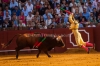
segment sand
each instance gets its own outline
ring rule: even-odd
[[[21,54],[19,55],[19,59],[17,60],[15,59],[15,55],[10,55],[4,54],[6,55],[0,55],[0,66],[100,66],[100,52],[99,52],[92,50],[91,50],[90,54],[87,54],[84,50],[80,49],[74,49],[72,50],[73,49],[69,50],[63,53],[51,53],[49,54],[53,57],[49,58],[44,54],[42,54],[38,57],[40,58],[36,58],[36,54]]]

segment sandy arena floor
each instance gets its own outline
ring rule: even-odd
[[[50,53],[50,55],[53,57],[49,58],[44,54],[41,54],[39,58],[36,58],[36,54],[20,54],[19,59],[17,60],[15,59],[15,55],[0,55],[0,66],[100,66],[100,52],[97,52],[93,50],[92,49],[90,54],[88,54],[83,50],[69,50],[63,53],[52,53],[54,54]]]

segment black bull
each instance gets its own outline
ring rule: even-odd
[[[10,44],[14,38],[15,37],[17,36],[16,42],[17,46],[15,49],[16,51],[16,59],[18,59],[19,53],[20,50],[26,47],[29,47],[31,50],[38,39],[39,41],[41,37],[43,38],[45,36],[40,36],[39,34],[33,34],[27,33],[25,34],[18,34],[13,37],[7,44],[2,44],[2,47],[5,48],[10,45]],[[64,47],[65,45],[61,37],[61,36],[54,37],[46,36],[46,38],[38,48],[37,47],[38,51],[37,57],[38,59],[39,55],[41,52],[42,51],[46,54],[47,54],[48,57],[52,57],[48,54],[48,50],[49,52],[52,48],[57,47]]]

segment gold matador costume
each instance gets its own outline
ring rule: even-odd
[[[75,38],[76,44],[87,51],[89,54],[89,48],[87,47],[93,47],[93,44],[88,42],[84,42],[82,38],[81,34],[78,30],[79,26],[79,24],[77,20],[75,20],[73,13],[70,13],[69,15],[69,19],[70,25],[69,29],[72,30],[73,33]]]

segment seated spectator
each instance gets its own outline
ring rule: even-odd
[[[67,1],[63,0],[61,2],[61,6],[63,9],[66,5],[66,2]]]
[[[12,12],[15,8],[15,6],[18,6],[18,2],[15,0],[11,0],[10,4],[10,8]]]
[[[98,22],[97,27],[100,27],[100,23],[99,24]]]
[[[52,21],[51,26],[52,24],[52,28],[56,28],[57,24],[55,21],[55,18],[53,18]]]
[[[63,15],[61,14],[65,14],[61,9],[60,12],[58,15],[60,17]],[[66,16],[65,15],[65,17],[66,17]]]
[[[2,7],[0,7],[0,14],[1,12],[0,16],[3,16],[4,15]]]
[[[43,16],[40,16],[40,23],[43,23],[44,21],[44,20]]]
[[[98,0],[94,0],[93,3],[93,5],[96,9],[97,7]]]
[[[86,4],[85,6],[84,2],[80,2],[82,3],[78,6],[79,8],[79,13],[83,13],[83,9],[86,8],[87,10]]]
[[[21,10],[24,6],[26,2],[26,0],[19,0],[19,6]]]
[[[53,10],[49,4],[47,8],[48,9],[48,13],[49,13],[53,14]]]
[[[38,10],[40,15],[41,15],[41,16],[45,14],[45,12],[46,8],[41,4],[40,5],[40,9]]]
[[[52,20],[48,14],[46,21],[45,22],[45,23],[48,28],[49,24],[50,26],[52,22]]]
[[[33,5],[29,0],[26,4],[27,10],[31,12],[32,12],[33,8]]]
[[[57,13],[54,18],[55,18],[55,22],[58,24],[60,22],[60,18]]]
[[[53,18],[52,14],[47,12],[49,11],[47,10],[46,10],[44,15],[43,16],[44,20],[46,20],[48,15],[51,17],[49,18]]]
[[[3,20],[4,20],[4,24],[5,28],[10,27],[12,27],[11,16],[10,17],[9,12],[6,12],[6,15],[4,15]]]
[[[16,16],[19,16],[21,11],[20,10],[18,7],[19,6],[15,6],[13,11],[12,14],[15,13],[16,13]]]
[[[43,21],[42,24],[40,25],[42,25],[41,29],[47,29],[47,27],[45,23]]]
[[[36,3],[36,10],[39,10],[40,8],[40,2],[38,0]]]
[[[71,23],[67,22],[65,28],[69,28],[70,26],[70,24]]]
[[[18,23],[18,16],[17,18],[16,13],[13,13],[12,18],[12,26],[16,31],[18,27],[19,26]]]
[[[97,3],[97,8],[96,8],[98,12],[100,9],[100,2]]]
[[[71,7],[71,12],[75,14],[76,10],[78,10],[78,6],[77,8],[76,4],[72,4],[74,5]]]
[[[38,10],[35,15],[37,20],[40,22],[40,16]]]
[[[30,28],[28,29],[33,29],[33,24],[34,14],[33,16],[31,12],[30,11],[27,17],[26,16],[26,20],[27,26]]]
[[[22,20],[22,22],[25,26],[26,24],[26,19],[23,12],[21,12],[21,13],[18,17],[19,20]]]
[[[22,10],[22,12],[23,12],[25,17],[29,16],[28,15],[28,11],[29,12],[27,8],[27,6],[24,6]]]
[[[89,20],[87,21],[91,22],[96,25],[97,23],[96,17],[92,14],[94,13],[92,11],[90,14]]]
[[[77,6],[77,2],[76,4],[75,0],[71,0],[70,5],[69,3],[69,7],[73,7],[75,3],[76,7]]]
[[[76,9],[74,15],[75,19],[78,19],[79,16],[80,18],[79,13],[79,9]]]
[[[56,11],[56,14],[60,14],[60,4],[59,3],[55,9]]]
[[[80,23],[83,24],[84,28],[87,22],[83,17],[82,20]]]
[[[63,22],[65,26],[67,24],[68,20],[65,16],[65,14],[62,14],[61,18],[60,19],[60,23],[62,23]]]
[[[93,11],[93,16],[96,17],[96,20],[98,16],[98,12],[96,8],[94,8]]]
[[[93,12],[93,9],[94,7],[91,2],[88,3],[87,12],[91,13],[89,12]]]
[[[8,6],[6,6],[4,11],[4,15],[7,13],[5,12],[9,12],[9,15],[13,14],[11,12],[11,11]]]
[[[1,0],[2,2],[3,8],[5,8],[5,6],[9,5],[10,1],[11,0]]]
[[[96,25],[95,25],[91,22],[89,22],[87,27],[96,27]]]
[[[83,13],[79,13],[79,15],[78,19],[80,23],[82,20],[82,18],[86,19],[84,20],[87,21],[86,17],[81,14]]]
[[[83,10],[82,16],[83,15],[88,21],[89,18],[87,17],[90,17],[89,11],[88,13],[85,7]]]
[[[100,15],[99,13],[97,20],[98,23],[100,23]]]
[[[69,6],[67,2],[63,8],[66,10],[72,11],[71,10]]]
[[[3,18],[1,10],[0,12],[0,28],[4,27],[3,26]]]

